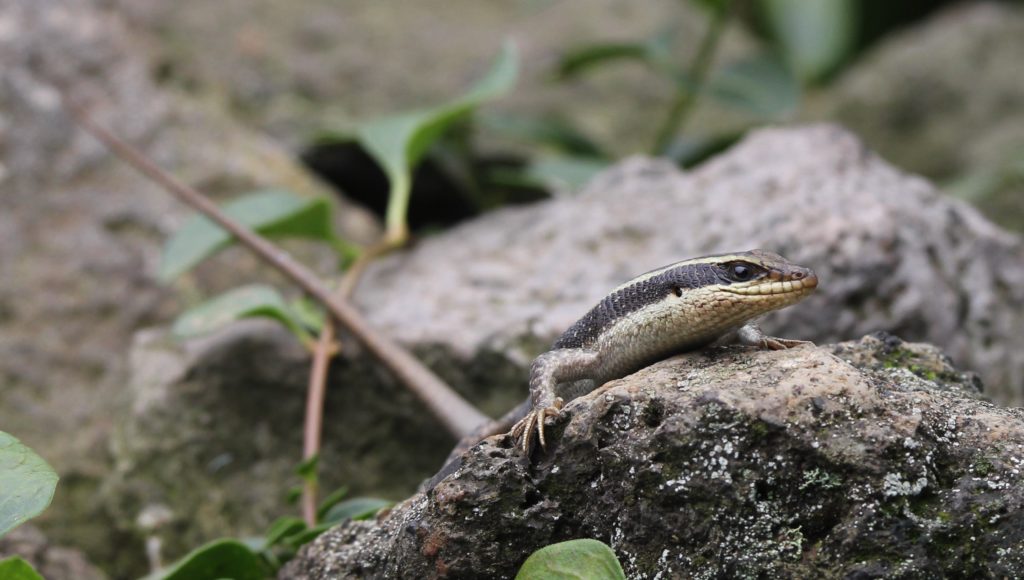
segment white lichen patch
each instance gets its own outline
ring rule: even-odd
[[[894,473],[887,473],[883,479],[882,490],[885,497],[914,496],[920,494],[928,485],[928,480],[926,475],[913,480],[905,479],[902,474]]]

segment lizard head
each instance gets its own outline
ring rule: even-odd
[[[784,307],[799,301],[811,293],[818,286],[818,279],[813,270],[794,264],[777,254],[761,250],[750,251],[714,257],[713,268],[716,274],[719,290],[744,302],[756,303],[766,311]]]

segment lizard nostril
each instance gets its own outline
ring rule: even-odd
[[[805,274],[802,272],[796,272],[792,274],[792,278],[795,280],[799,280],[804,278]]]

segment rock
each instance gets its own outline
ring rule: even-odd
[[[808,118],[833,120],[851,128],[885,158],[906,169],[940,181],[978,172],[1015,173],[1018,177],[1003,184],[980,203],[992,220],[1024,232],[1024,208],[1021,204],[1020,164],[1024,149],[1024,88],[1019,81],[1020,55],[1024,49],[1024,8],[1016,4],[978,2],[954,6],[915,26],[892,36],[868,52],[805,112]]]
[[[140,512],[159,506],[170,522],[151,534],[161,539],[165,557],[171,560],[216,537],[259,536],[276,517],[296,514],[297,508],[284,501],[288,490],[302,483],[295,471],[302,457],[303,422],[310,356],[292,335],[270,322],[252,321],[235,325],[213,337],[187,342],[184,348],[160,329],[140,332],[131,350],[131,379],[126,396],[132,404],[112,438],[116,466],[97,496],[120,530],[140,536],[149,534],[134,524]],[[442,462],[451,446],[449,435],[407,390],[380,372],[366,356],[338,360],[331,366],[324,414],[323,445],[320,457],[320,484],[324,495],[345,484],[353,497],[361,495],[399,499]]]
[[[40,523],[54,540],[85,548],[95,560],[109,562],[118,547],[93,495],[111,463],[107,445],[127,377],[125,355],[135,329],[168,322],[186,302],[154,279],[163,240],[191,213],[154,185],[117,160],[75,126],[61,108],[56,86],[63,86],[90,108],[96,119],[141,148],[176,175],[221,199],[261,187],[284,187],[305,195],[332,195],[267,137],[241,127],[220,109],[156,87],[151,79],[146,47],[106,0],[1,0],[0,7],[0,253],[0,424],[46,458],[63,477],[54,504]],[[251,276],[266,276],[266,270],[239,250],[181,284],[195,301],[198,290],[212,291]],[[339,202],[344,208],[339,226],[355,239],[371,239],[375,226],[365,213]],[[289,246],[322,265],[325,257],[304,246]]]
[[[454,360],[488,361],[492,384],[522,391],[528,362],[614,286],[640,273],[687,257],[761,247],[816,270],[822,285],[806,302],[769,316],[765,328],[778,335],[818,341],[834,341],[881,330],[939,345],[962,367],[980,372],[993,399],[1010,405],[1024,402],[1024,242],[986,221],[974,208],[943,196],[922,179],[901,172],[870,152],[859,140],[836,126],[819,125],[801,128],[758,130],[726,153],[685,174],[662,161],[633,158],[602,174],[577,196],[496,212],[421,242],[414,249],[374,264],[361,286],[358,301],[376,326],[409,345],[437,344],[452,352]]]
[[[103,580],[108,577],[94,566],[79,550],[53,544],[34,524],[22,524],[0,539],[0,559],[12,556],[20,556],[32,565],[42,577],[51,580]]]
[[[975,379],[952,368],[936,348],[884,336],[833,345],[771,352],[732,346],[683,355],[654,365],[569,403],[552,429],[548,452],[536,454],[532,466],[521,458],[506,435],[491,437],[471,450],[464,465],[429,492],[417,494],[374,521],[347,522],[325,533],[282,570],[280,578],[394,577],[511,578],[528,555],[543,546],[572,538],[595,538],[612,545],[629,578],[696,577],[1017,577],[1024,573],[1024,475],[1024,410],[999,408],[978,398]]]

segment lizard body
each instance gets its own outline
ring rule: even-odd
[[[458,467],[460,453],[484,437],[508,430],[527,456],[537,441],[546,449],[545,419],[559,414],[564,402],[588,393],[608,381],[625,376],[666,357],[737,338],[740,343],[774,349],[790,348],[806,342],[765,336],[751,321],[761,315],[792,304],[811,294],[819,281],[812,270],[796,265],[771,252],[756,250],[684,260],[644,274],[615,288],[556,341],[551,350],[535,358],[530,370],[530,399],[495,422],[491,422],[464,438],[451,454],[449,463],[432,479],[434,483]]]

